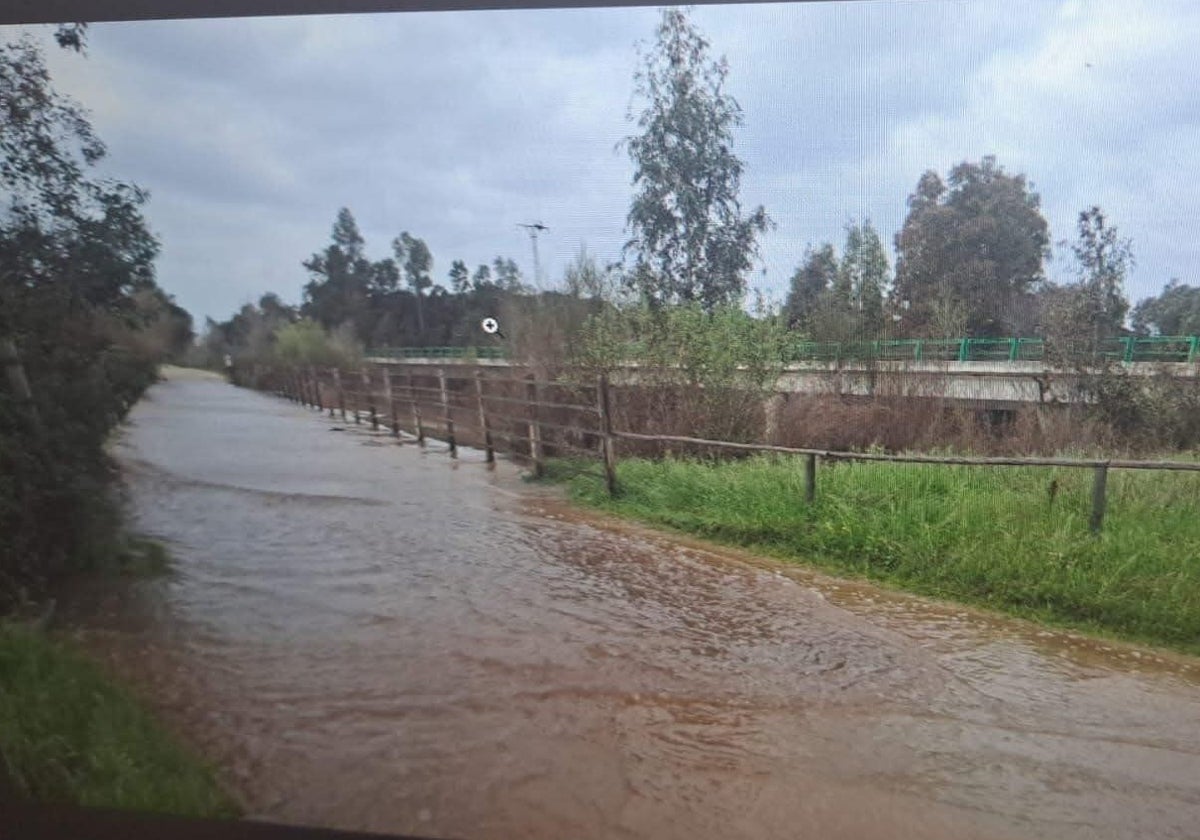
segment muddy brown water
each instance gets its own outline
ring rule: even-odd
[[[1200,663],[1193,659],[1096,641],[842,581],[572,510],[552,490],[524,485],[511,464],[489,470],[470,449],[454,462],[434,443],[424,450],[213,379],[175,371],[138,406],[114,450],[124,465],[137,527],[171,545],[177,569],[167,580],[89,587],[69,598],[65,614],[76,637],[140,690],[180,735],[217,764],[252,816],[281,822],[459,838],[616,838],[987,837],[1128,838],[1200,836]]]

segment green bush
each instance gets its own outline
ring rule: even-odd
[[[288,366],[308,367],[313,366],[349,368],[361,364],[363,352],[361,347],[346,333],[329,334],[321,325],[309,319],[304,319],[277,329],[274,334],[272,360]]]
[[[1,769],[21,795],[37,801],[78,804],[86,806],[146,810],[201,817],[238,815],[237,805],[219,788],[210,769],[187,754],[138,704],[131,695],[109,681],[94,665],[70,648],[15,625],[0,623],[0,742]]]
[[[779,317],[761,310],[752,316],[737,306],[723,306],[708,312],[697,304],[657,308],[644,306],[609,307],[586,320],[572,361],[590,376],[632,363],[638,365],[636,389],[627,388],[616,410],[620,426],[641,431],[736,440],[755,440],[763,431],[762,399],[768,395],[782,370],[785,331]]]

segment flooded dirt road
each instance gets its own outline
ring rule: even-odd
[[[174,726],[220,766],[253,815],[279,821],[458,838],[1200,837],[1200,672],[1195,661],[1090,641],[806,573],[572,511],[550,490],[524,486],[509,464],[490,472],[471,451],[454,463],[433,443],[428,451],[334,421],[277,399],[182,373],[152,389],[115,450],[125,466],[138,528],[169,543],[177,562],[173,578],[83,596],[69,611],[85,643],[138,685]]]

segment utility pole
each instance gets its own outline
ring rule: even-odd
[[[518,226],[526,229],[530,237],[532,247],[534,271],[534,284],[540,291],[542,287],[538,249],[538,237],[541,232],[550,230],[548,227],[539,222],[532,223],[518,223]]]

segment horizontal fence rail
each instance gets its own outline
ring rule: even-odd
[[[370,350],[368,355],[378,358],[406,359],[421,358],[458,359],[501,359],[506,358],[506,353],[503,347],[469,347],[435,346],[433,347],[383,347]]]
[[[590,380],[512,375],[516,368],[478,369],[472,372],[420,365],[375,364],[356,370],[329,368],[256,369],[253,385],[345,421],[386,431],[399,440],[403,432],[424,447],[430,439],[444,442],[451,457],[457,457],[460,444],[481,448],[488,464],[494,463],[499,446],[513,459],[528,465],[535,476],[543,476],[548,460],[555,458],[592,459],[603,468],[599,474],[588,469],[563,468],[567,473],[593,476],[605,481],[610,496],[619,492],[616,469],[618,442],[649,443],[720,451],[773,453],[804,456],[805,501],[815,503],[818,462],[860,461],[980,467],[1045,467],[1092,470],[1093,474],[1090,527],[1093,534],[1101,531],[1107,502],[1107,477],[1110,469],[1200,472],[1200,462],[1120,459],[1079,459],[1055,457],[994,457],[846,451],[722,440],[675,434],[655,434],[615,428],[614,418],[638,416],[617,413],[623,395],[628,400],[644,390],[643,386],[612,387],[604,374]]]
[[[973,362],[1041,362],[1046,360],[1047,343],[1044,338],[1004,338],[905,339],[864,342],[791,342],[784,348],[782,362],[851,362],[855,360]],[[1129,336],[1102,341],[1094,354],[1090,348],[1060,348],[1065,357],[1091,358],[1097,355],[1107,360],[1129,363],[1192,363],[1200,361],[1200,336],[1166,336],[1144,337]],[[504,347],[383,347],[370,350],[369,356],[382,359],[451,359],[467,361],[478,359],[501,360],[509,358]]]

